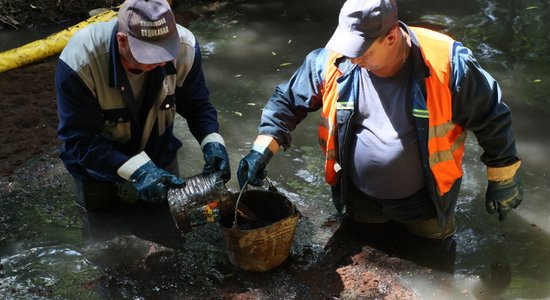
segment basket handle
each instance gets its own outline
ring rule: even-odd
[[[238,226],[237,222],[237,218],[238,212],[239,202],[241,198],[241,197],[246,189],[247,189],[248,185],[248,180],[246,180],[240,192],[236,201],[234,215],[234,224]]]
[[[268,191],[273,192],[278,192],[277,188],[270,182],[272,181],[269,181],[267,177],[264,178],[268,184]]]

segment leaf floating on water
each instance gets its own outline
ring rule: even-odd
[[[240,117],[242,117],[242,113],[237,111],[235,111],[234,114]]]
[[[536,79],[532,81],[535,83],[540,83],[543,81],[540,79]]]
[[[273,51],[270,53],[274,56],[278,55],[277,54],[277,53]]]
[[[290,65],[293,63],[286,62],[279,65],[281,67],[285,67]]]
[[[238,78],[242,76],[243,75],[239,74],[237,74],[233,77]]]

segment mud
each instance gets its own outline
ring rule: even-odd
[[[60,145],[56,137],[56,127],[58,122],[54,83],[54,75],[57,58],[51,58],[41,63],[10,71],[0,74],[0,94],[3,98],[0,102],[0,109],[2,116],[0,120],[0,167],[0,175],[5,176],[11,175],[15,169],[31,158],[43,154],[52,147]]]

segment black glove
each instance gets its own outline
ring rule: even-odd
[[[263,186],[263,180],[266,176],[265,168],[269,162],[273,154],[269,149],[266,149],[263,154],[255,150],[251,150],[249,154],[244,157],[240,162],[237,174],[238,179],[241,190],[248,179],[248,183],[255,186]]]
[[[511,179],[500,181],[493,181],[489,180],[486,193],[486,208],[488,213],[493,214],[498,211],[500,221],[503,221],[510,210],[517,207],[523,201],[523,187],[516,173]]]
[[[160,203],[167,198],[168,187],[183,186],[185,183],[184,179],[178,177],[160,168],[156,167],[152,161],[149,161],[137,169],[130,177],[131,182],[137,191],[138,197],[142,200],[152,203]]]
[[[212,173],[217,171],[221,171],[221,177],[224,182],[229,181],[231,177],[230,164],[228,154],[225,147],[221,143],[215,142],[211,142],[204,145],[203,150],[204,157],[205,163],[203,170],[203,175],[208,175]]]

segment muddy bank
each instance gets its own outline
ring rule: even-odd
[[[0,150],[0,175],[5,176],[12,174],[14,170],[28,160],[43,153],[53,146],[59,145],[56,135],[56,127],[58,122],[54,83],[54,75],[57,58],[51,58],[41,63],[17,69],[0,74],[0,94],[3,98],[0,102],[0,110],[2,114],[0,121],[0,142],[2,146]]]

